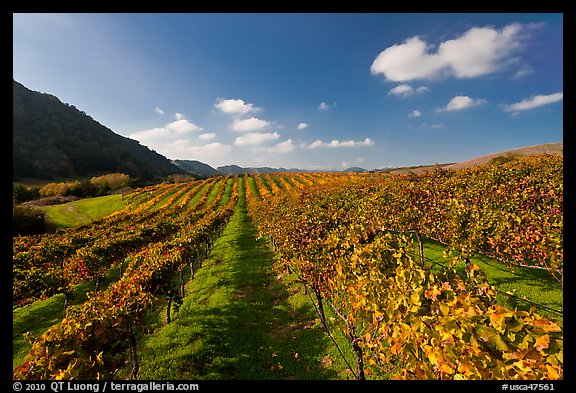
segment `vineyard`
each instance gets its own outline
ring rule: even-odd
[[[474,260],[476,254],[488,257],[510,270],[529,269],[544,273],[551,284],[563,287],[563,158],[545,155],[517,159],[507,163],[453,171],[438,170],[419,175],[313,173],[248,175],[151,186],[124,195],[126,207],[101,220],[52,234],[15,237],[13,243],[13,305],[15,312],[58,296],[65,298],[61,321],[34,336],[28,335],[28,352],[14,370],[14,379],[113,379],[119,375],[138,379],[142,355],[135,336],[150,331],[148,315],[161,299],[165,304],[165,324],[174,323],[172,312],[187,298],[185,284],[207,277],[198,273],[232,217],[242,208],[246,209],[258,238],[267,243],[274,254],[273,272],[292,276],[309,298],[323,335],[344,337],[343,359],[348,356],[351,377],[358,379],[563,379],[563,320],[552,317],[529,302],[515,308],[497,301],[498,290]],[[442,245],[444,265],[432,261],[424,245],[430,240]],[[84,282],[94,286],[79,305],[70,305],[71,294]],[[118,279],[108,285],[99,285],[111,270],[118,271]]]

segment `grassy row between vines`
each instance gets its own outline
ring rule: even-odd
[[[273,256],[265,239],[255,240],[256,231],[247,214],[244,199],[244,184],[241,178],[239,205],[222,235],[215,243],[209,257],[186,287],[187,295],[172,322],[166,326],[163,310],[151,316],[158,327],[153,333],[141,336],[138,348],[140,363],[140,379],[242,379],[350,379],[351,375],[333,343],[321,329],[312,304],[293,276],[280,276],[272,270]],[[347,342],[341,337],[337,337],[339,343],[346,348]],[[128,375],[128,369],[119,371],[119,376]]]

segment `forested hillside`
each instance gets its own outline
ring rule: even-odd
[[[53,95],[31,91],[18,82],[13,81],[13,172],[14,180],[25,178],[48,179],[61,179],[99,175],[106,173],[118,172],[127,174],[135,178],[139,177],[151,180],[171,174],[183,172],[166,158],[131,139],[119,135],[101,124],[82,111],[71,105],[62,102]]]

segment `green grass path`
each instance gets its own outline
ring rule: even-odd
[[[271,270],[273,258],[265,239],[255,240],[256,231],[248,216],[244,199],[244,182],[240,180],[240,200],[235,212],[223,234],[215,243],[210,255],[192,281],[187,284],[185,301],[171,323],[140,339],[138,351],[140,362],[139,378],[146,379],[335,379],[347,378],[349,374],[344,363],[330,339],[321,329],[308,297],[291,277],[281,277]]]
[[[104,196],[84,199],[59,205],[47,206],[39,208],[46,212],[49,223],[55,228],[69,228],[91,223],[91,222],[109,215],[112,213],[125,207],[126,203],[121,194],[116,194]]]

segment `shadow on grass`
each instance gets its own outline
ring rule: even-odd
[[[309,304],[293,302],[295,293],[279,280],[271,269],[273,257],[264,240],[255,240],[256,232],[244,208],[241,204],[221,238],[216,243],[209,259],[188,286],[187,296],[175,320],[144,339],[139,352],[141,363],[139,378],[150,379],[237,379],[241,380],[288,379],[338,379],[338,374],[324,357],[330,340],[319,327],[314,313]]]

